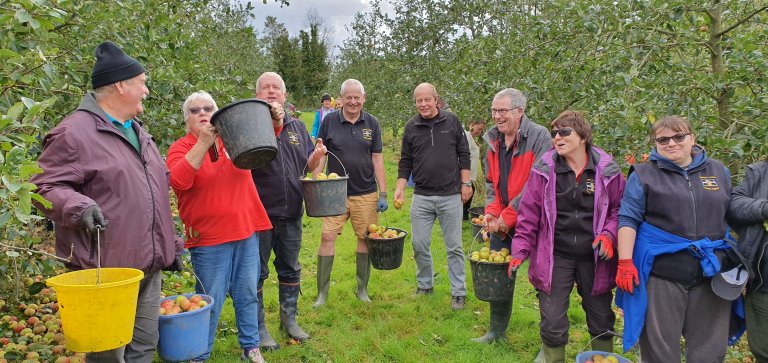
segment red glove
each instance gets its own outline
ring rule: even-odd
[[[513,276],[520,266],[522,262],[520,259],[516,258],[512,258],[509,265],[508,271],[508,275],[511,280]]]
[[[598,253],[602,259],[607,261],[613,258],[614,254],[614,248],[612,243],[610,239],[602,234],[597,236],[594,241],[592,245],[593,250],[599,248]]]
[[[639,285],[639,279],[637,270],[633,263],[632,259],[619,259],[616,280],[617,287],[631,294],[633,293],[634,286]]]

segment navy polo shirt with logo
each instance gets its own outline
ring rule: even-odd
[[[327,115],[323,121],[317,137],[322,139],[328,150],[339,158],[344,168],[333,156],[329,155],[328,160],[328,173],[334,172],[343,176],[346,172],[349,176],[347,194],[349,196],[363,195],[377,191],[377,186],[371,157],[373,153],[382,153],[381,131],[379,123],[375,117],[362,110],[360,117],[354,124],[346,120],[343,116],[343,112],[335,112]]]

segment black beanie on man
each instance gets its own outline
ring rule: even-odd
[[[132,78],[145,72],[143,66],[135,59],[127,55],[118,47],[113,43],[109,41],[105,41],[98,46],[95,51],[96,59],[91,78],[93,89]]]

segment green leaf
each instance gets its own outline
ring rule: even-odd
[[[36,193],[32,193],[30,197],[42,205],[47,209],[53,208],[52,207],[52,203],[40,195]]]
[[[18,183],[10,181],[6,175],[3,175],[0,179],[1,179],[3,184],[11,193],[15,193],[19,191],[21,189],[22,185],[21,183]]]
[[[7,117],[13,120],[17,120],[19,116],[24,109],[24,105],[22,102],[18,102],[11,106],[8,110]]]
[[[16,10],[15,17],[19,22],[24,23],[33,20],[32,16],[25,10],[22,9],[17,11]]]
[[[46,287],[46,284],[43,282],[34,282],[33,284],[28,287],[28,293],[31,295],[36,295]]]
[[[21,56],[17,53],[9,49],[0,49],[0,58],[10,58],[8,59],[17,58]]]
[[[19,253],[15,251],[10,250],[5,252],[6,255],[12,258],[19,257],[20,255]],[[7,352],[6,355],[6,357],[8,353],[10,353],[11,352]]]

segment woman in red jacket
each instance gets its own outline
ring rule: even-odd
[[[259,240],[256,232],[271,229],[271,225],[257,192],[250,171],[236,168],[218,139],[215,128],[209,121],[217,106],[210,94],[201,91],[194,93],[187,98],[182,107],[187,125],[188,134],[178,140],[170,147],[166,161],[171,175],[171,185],[178,198],[179,214],[184,224],[185,238],[185,247],[190,250],[194,269],[197,276],[196,292],[212,296],[214,301],[209,329],[208,350],[194,361],[205,361],[210,355],[219,318],[227,292],[233,300],[239,342],[243,351],[242,359],[252,362],[264,362],[259,350],[260,342],[257,309],[257,288],[260,271]],[[208,156],[208,151],[214,145],[221,156],[215,163]]]

